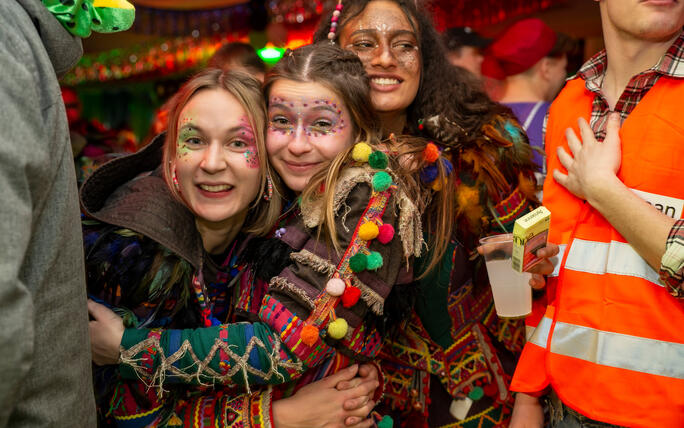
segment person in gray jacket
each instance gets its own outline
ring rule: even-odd
[[[57,78],[77,62],[83,52],[80,40],[69,32],[67,22],[54,15],[40,0],[1,0],[0,6],[0,211],[0,427],[94,427],[96,423],[92,386],[82,240],[76,182],[67,121]],[[71,16],[80,22],[73,28],[84,29],[87,22],[98,18],[98,13],[88,0],[79,14],[63,14],[62,18]]]

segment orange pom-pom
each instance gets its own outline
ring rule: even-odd
[[[423,152],[423,157],[426,162],[430,163],[434,163],[439,157],[440,156],[440,152],[437,146],[433,143],[428,143],[425,148]]]
[[[304,344],[311,346],[316,343],[319,337],[319,329],[312,325],[305,325],[301,332],[301,339]]]

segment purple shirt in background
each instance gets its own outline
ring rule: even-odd
[[[521,102],[517,103],[501,103],[512,109],[519,122],[525,130],[528,136],[531,146],[538,148],[543,152],[544,146],[543,126],[544,118],[547,113],[550,106],[550,102],[541,102],[537,103],[531,102]],[[533,161],[538,167],[538,171],[546,176],[546,168],[543,155],[536,149],[533,153]]]

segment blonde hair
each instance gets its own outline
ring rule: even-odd
[[[175,96],[170,110],[163,152],[163,174],[168,188],[175,199],[187,206],[186,202],[173,184],[172,168],[176,159],[177,151],[178,121],[182,110],[194,95],[203,90],[214,89],[223,89],[237,99],[247,114],[248,120],[254,132],[257,148],[261,175],[260,180],[260,190],[254,202],[250,207],[250,212],[243,228],[244,232],[265,236],[270,233],[279,216],[282,204],[275,191],[270,201],[265,201],[263,197],[267,186],[267,177],[277,181],[272,184],[277,189],[279,183],[277,177],[269,163],[265,146],[266,108],[259,81],[243,72],[235,71],[223,71],[219,69],[207,69],[194,76],[182,86]]]
[[[325,86],[339,96],[349,111],[356,134],[354,143],[366,142],[375,150],[389,150],[391,154],[389,166],[398,185],[415,204],[422,215],[428,234],[429,253],[427,267],[421,276],[425,275],[440,262],[451,236],[454,213],[454,187],[453,174],[449,175],[442,163],[438,161],[438,179],[442,183],[443,191],[433,192],[421,185],[418,172],[426,165],[422,155],[428,141],[422,138],[403,136],[381,141],[381,131],[379,118],[373,109],[370,97],[370,79],[357,55],[328,42],[323,42],[302,47],[288,52],[266,77],[265,90],[267,96],[274,82],[281,79],[303,82],[315,82]],[[335,190],[340,178],[340,172],[351,163],[350,156],[354,144],[350,145],[314,175],[301,195],[302,207],[310,203],[323,205],[324,215],[318,230],[319,237],[323,230],[326,239],[339,254],[341,250],[336,231],[334,206]]]

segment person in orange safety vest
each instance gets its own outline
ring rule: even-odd
[[[520,358],[510,389],[518,392],[510,428],[541,427],[544,422],[538,397],[549,391],[552,428],[615,426],[644,427],[684,427],[684,309],[681,269],[673,282],[667,263],[672,263],[672,235],[680,236],[684,227],[684,124],[681,107],[684,96],[684,0],[599,0],[606,49],[592,58],[570,79],[549,110],[545,139],[549,173],[544,184],[544,205],[552,212],[549,241],[561,246],[556,271],[547,279],[546,307]],[[678,266],[682,266],[682,248],[678,249]]]

